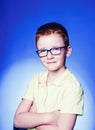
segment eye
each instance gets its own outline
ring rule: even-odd
[[[46,49],[43,49],[38,51],[41,53],[43,53],[47,51]]]
[[[56,48],[52,48],[52,50],[60,50],[60,47],[54,47]]]

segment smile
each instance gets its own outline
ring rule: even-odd
[[[55,62],[47,62],[47,64],[53,64],[57,62]]]

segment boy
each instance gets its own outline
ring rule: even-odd
[[[33,128],[39,130],[73,130],[77,117],[77,115],[82,115],[83,113],[83,91],[78,81],[75,77],[65,65],[66,59],[67,56],[68,58],[71,54],[72,48],[69,44],[69,39],[67,31],[61,24],[54,22],[50,23],[48,23],[43,25],[37,30],[36,35],[36,43],[37,51],[36,51],[42,63],[47,69],[47,71],[39,73],[39,74],[34,77],[31,81],[28,89],[15,114],[14,121],[15,127],[33,129]]]

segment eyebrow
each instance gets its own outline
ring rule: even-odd
[[[63,46],[61,45],[59,46],[54,46],[48,49],[54,48],[57,48]],[[41,49],[37,49],[40,50],[49,50],[46,48],[39,48]],[[64,46],[65,46],[65,45],[64,44]]]

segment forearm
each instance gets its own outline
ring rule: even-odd
[[[59,130],[57,125],[43,125],[36,128],[38,130]]]
[[[54,116],[56,116],[52,113],[53,114],[49,113],[35,113],[31,112],[33,113],[29,112],[23,112],[21,113],[20,113],[16,115],[15,114],[14,123],[15,127],[22,128],[32,128],[37,127],[41,125],[53,124],[54,122]]]

